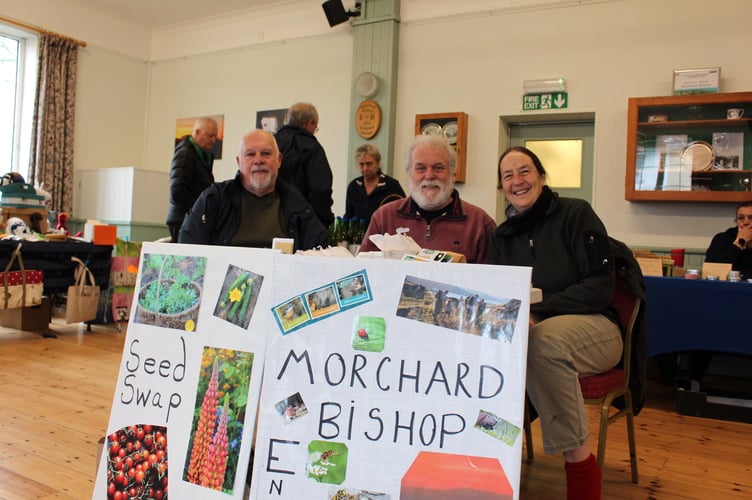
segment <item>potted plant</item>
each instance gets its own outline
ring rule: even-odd
[[[187,257],[170,255],[148,254],[144,256],[141,286],[139,290],[136,317],[137,322],[170,328],[183,329],[190,331],[195,329],[201,298],[202,287],[200,283],[203,279],[206,258],[202,257]]]

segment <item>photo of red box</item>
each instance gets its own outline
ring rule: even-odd
[[[454,500],[475,500],[479,498],[486,500],[512,500],[514,495],[511,485],[498,459],[494,458],[421,451],[401,480],[400,500],[435,500],[439,499]]]

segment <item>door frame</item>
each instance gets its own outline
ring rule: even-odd
[[[576,123],[591,123],[593,127],[593,149],[592,154],[593,162],[592,183],[591,196],[594,195],[594,187],[596,183],[597,169],[595,168],[596,162],[596,141],[595,112],[561,113],[513,114],[499,116],[499,135],[498,139],[499,147],[497,158],[510,146],[511,127],[528,124],[537,125],[548,125],[552,126]],[[495,218],[499,224],[506,219],[505,213],[506,201],[502,191],[497,189]]]

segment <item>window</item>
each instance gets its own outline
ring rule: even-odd
[[[37,33],[26,32],[10,26],[0,24],[0,175],[12,171],[17,171],[28,179],[31,144],[31,131],[35,93],[37,65]]]

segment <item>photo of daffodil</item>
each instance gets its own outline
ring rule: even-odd
[[[260,291],[263,280],[263,276],[230,264],[226,272],[223,284],[214,309],[214,315],[244,329],[248,328]]]
[[[139,284],[139,292],[135,318],[135,322],[190,332],[196,331],[206,266],[206,257],[163,254],[144,254],[141,280]]]

